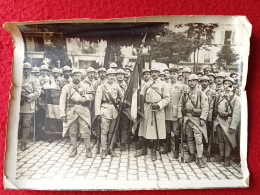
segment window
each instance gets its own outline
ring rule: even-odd
[[[204,63],[210,63],[210,59],[211,51],[209,50],[205,50],[204,53]]]
[[[229,44],[230,46],[231,42],[231,39],[232,31],[225,31],[224,45],[225,44]]]
[[[44,50],[44,41],[43,37],[34,37],[35,51],[36,52],[43,52]]]

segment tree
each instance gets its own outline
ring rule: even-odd
[[[157,61],[158,62],[166,63],[168,66],[170,62],[175,64],[181,61],[187,61],[191,54],[193,50],[192,49],[192,44],[191,40],[187,39],[187,36],[183,33],[176,33],[172,31],[167,29],[165,35],[160,38],[159,38],[153,51],[151,55],[152,59]]]
[[[212,46],[212,41],[214,37],[213,35],[214,29],[218,27],[218,24],[214,24],[198,23],[187,23],[189,24],[181,25],[176,25],[177,29],[178,28],[185,26],[188,27],[187,31],[187,36],[192,42],[192,49],[194,53],[193,57],[194,61],[194,72],[196,69],[196,56],[197,58],[197,62],[198,64],[199,51],[202,49],[206,49],[211,46]],[[196,55],[197,53],[197,57]]]
[[[239,57],[239,54],[235,53],[233,49],[229,46],[231,45],[226,44],[222,46],[221,50],[217,53],[217,58],[218,56],[217,60],[218,64],[221,64],[221,62],[225,61],[227,65],[230,65],[237,61]]]

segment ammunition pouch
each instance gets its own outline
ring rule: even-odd
[[[220,118],[224,120],[227,120],[229,118],[227,117],[232,117],[232,115],[226,112],[218,112],[219,119]]]
[[[195,117],[200,117],[201,113],[202,110],[197,108],[193,108],[191,111],[191,115]]]
[[[81,101],[67,100],[67,106],[71,107],[75,105],[82,105],[84,107],[88,107],[88,101],[84,102]]]

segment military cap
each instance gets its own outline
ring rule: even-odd
[[[32,65],[29,63],[27,62],[23,64],[23,69],[32,69]]]
[[[56,68],[53,68],[52,72],[55,73],[60,73],[60,70],[59,69],[55,67]]]
[[[127,70],[127,69],[131,71],[132,73],[132,71],[131,67],[127,66],[123,69],[126,70]]]
[[[149,72],[150,74],[150,69],[143,69],[142,74],[146,73],[144,72]]]
[[[189,67],[185,67],[182,72],[183,73],[188,72],[186,73],[191,73],[191,69]]]
[[[178,77],[182,76],[183,78],[183,74],[178,74]]]
[[[34,69],[33,67],[31,72],[34,73],[39,73],[40,71],[38,67],[34,67]]]
[[[167,68],[162,71],[169,71],[169,69]]]
[[[223,72],[220,72],[216,74],[216,77],[220,77],[225,78],[225,76]]]
[[[76,73],[81,73],[82,75],[82,71],[80,69],[76,68],[75,67],[72,71],[72,75]]]
[[[110,63],[109,68],[117,68],[117,64],[115,62],[111,62],[113,63]]]
[[[160,72],[160,69],[157,67],[152,67],[150,71],[156,71]]]
[[[40,70],[44,70],[49,71],[48,66],[46,65],[41,65]]]
[[[98,69],[98,72],[106,72],[106,69],[103,67],[102,67]]]
[[[234,72],[230,74],[230,78],[231,77],[234,75],[240,76],[239,75],[237,72]]]
[[[208,76],[204,75],[205,76],[202,76],[200,80],[203,81],[201,80],[205,80],[209,81],[210,80]]]
[[[179,69],[183,69],[183,67],[181,66],[179,67],[177,68]]]
[[[199,80],[198,76],[195,74],[191,74],[190,76],[189,74],[188,81],[195,80]]]
[[[204,73],[200,71],[196,73],[198,74],[196,75],[202,75],[203,77]]]
[[[125,74],[125,71],[122,69],[118,69],[116,72],[116,74]]]
[[[227,77],[223,80],[223,84],[225,81],[230,81],[233,85],[235,83],[234,79],[231,77]]]
[[[165,75],[165,72],[161,71],[160,70],[160,75]]]
[[[215,74],[211,72],[206,76],[211,76],[215,77]]]
[[[113,68],[109,68],[106,72],[107,76],[109,74],[116,74],[116,72]]]
[[[171,68],[170,67],[169,72],[178,72],[178,68],[173,68],[175,67]]]
[[[95,69],[92,67],[88,67],[90,68],[87,68],[86,72],[88,73],[91,72],[95,72]]]
[[[66,71],[71,71],[71,68],[70,67],[66,65],[66,66],[63,67],[63,72]]]

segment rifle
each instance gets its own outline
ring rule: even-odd
[[[213,132],[214,134],[213,129],[213,124],[208,128],[210,128],[209,134],[210,133],[209,137],[209,141],[207,151],[207,162],[210,162],[211,151],[213,139]],[[213,121],[215,118],[216,112],[214,111],[216,102],[216,97],[214,94],[213,99],[214,97],[213,104],[212,119],[212,124],[213,122]]]
[[[97,142],[96,140],[97,146],[97,154],[100,154],[100,150],[101,136],[101,131],[100,122],[97,122]]]
[[[183,117],[181,129],[181,163],[184,163],[184,151],[183,147],[184,131],[184,116],[186,116],[186,100],[185,102],[186,98],[186,91],[183,92],[182,105],[183,109],[182,110],[182,117]]]

